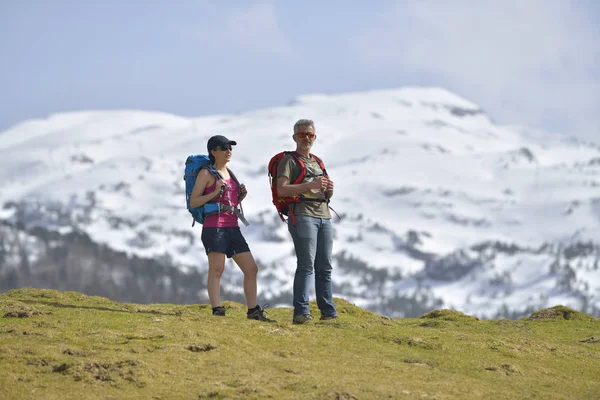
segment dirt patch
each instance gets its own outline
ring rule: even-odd
[[[149,346],[144,347],[147,352],[154,352],[158,350],[162,350],[166,348],[166,346],[158,344],[153,344]]]
[[[166,338],[166,336],[162,334],[156,335],[150,335],[146,336],[133,334],[128,334],[126,335],[122,335],[128,340],[161,340]]]
[[[324,395],[324,398],[328,399],[341,400],[358,400],[358,397],[349,392],[339,392],[335,391],[337,392],[329,392]]]
[[[50,314],[51,312],[42,310],[36,307],[27,305],[21,302],[13,301],[8,301],[0,303],[1,310],[5,313],[2,315],[6,318],[29,318],[37,315]]]
[[[600,343],[600,336],[592,336],[586,339],[580,340],[580,342],[585,343],[593,343],[597,344]]]
[[[295,371],[289,368],[284,368],[283,370],[284,372],[296,375],[296,374],[300,374],[300,372]]]
[[[424,314],[421,318],[426,319],[437,319],[442,320],[459,322],[468,321],[476,321],[480,320],[476,317],[467,315],[459,311],[447,309],[442,309],[438,310],[434,310],[428,313]]]
[[[143,313],[159,315],[166,315],[179,316],[183,315],[181,310],[170,311],[166,311],[154,308],[138,308],[134,311],[137,313]]]
[[[194,352],[206,352],[217,349],[217,346],[210,344],[202,344],[200,345],[192,344],[187,346],[187,350]]]
[[[28,311],[22,310],[18,310],[20,311],[14,311],[6,312],[4,315],[5,318],[28,318],[39,314],[39,313]]]
[[[36,327],[41,328],[56,329],[60,328],[57,325],[43,321],[35,321],[33,325]]]
[[[42,366],[40,367],[48,366],[54,363],[55,361],[51,359],[41,358],[31,358],[27,360],[26,364],[29,366]]]
[[[417,366],[426,366],[433,367],[431,364],[426,362],[412,359],[404,359],[403,361],[404,363],[411,364]]]
[[[81,368],[83,372],[89,375],[95,379],[101,381],[106,382],[110,382],[115,380],[111,374],[113,369],[112,364],[108,363],[86,362]],[[76,376],[79,377],[79,375]]]
[[[429,350],[436,350],[440,348],[440,344],[432,343],[428,342],[421,338],[417,337],[399,337],[394,339],[394,343],[402,345]]]
[[[62,352],[63,354],[72,356],[77,357],[87,357],[91,355],[93,355],[93,353],[84,352],[82,351],[74,350],[67,348]]]
[[[558,305],[551,308],[542,309],[531,314],[528,318],[530,320],[590,320],[594,318],[591,315],[576,311],[565,306]]]
[[[431,319],[429,320],[427,320],[420,323],[419,324],[418,326],[422,327],[426,327],[433,328],[439,327],[444,325],[444,322],[442,321]]]
[[[22,331],[22,335],[26,335],[43,337],[47,336],[46,334],[38,332],[26,331]]]
[[[520,374],[520,370],[515,366],[511,364],[505,363],[501,365],[502,370],[508,375],[516,374]]]
[[[85,380],[87,378],[91,378],[98,381],[111,383],[116,382],[121,379],[131,383],[138,387],[143,387],[147,384],[141,380],[137,368],[144,364],[140,361],[134,360],[125,360],[114,362],[85,362],[74,368],[67,369],[73,371],[74,379],[77,381]]]
[[[66,373],[71,366],[70,364],[66,363],[60,363],[60,364],[53,366],[53,367],[52,371],[55,373]]]
[[[206,394],[200,394],[198,398],[198,400],[217,399],[223,399],[221,398],[225,397],[218,392],[214,391]]]
[[[256,398],[259,391],[257,389],[251,388],[245,387],[247,388],[244,388],[237,390],[237,394],[240,395],[240,398],[248,398],[252,397]]]

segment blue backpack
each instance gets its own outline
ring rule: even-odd
[[[220,175],[214,168],[208,156],[203,154],[201,154],[188,156],[185,163],[185,171],[184,176],[187,208],[193,218],[192,228],[196,222],[202,224],[207,216],[209,215],[218,213],[220,208],[219,203],[213,202],[208,202],[201,206],[200,207],[192,208],[190,204],[190,200],[197,176],[201,169],[206,168],[216,177],[221,180]]]

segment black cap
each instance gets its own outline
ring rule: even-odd
[[[209,152],[212,150],[216,149],[217,147],[221,147],[225,145],[237,145],[237,142],[228,139],[224,136],[220,135],[215,135],[210,138],[207,143],[207,148]]]

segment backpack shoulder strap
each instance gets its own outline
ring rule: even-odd
[[[216,179],[222,179],[222,177],[220,173],[216,170],[212,164],[208,164],[201,167],[201,170],[204,169],[208,170]]]
[[[240,182],[237,178],[236,176],[231,169],[227,168],[228,171],[232,179],[236,182],[238,189],[238,195],[242,194],[241,193],[241,187]]]
[[[291,151],[287,154],[291,154],[295,161],[297,162],[301,169],[300,174],[293,180],[292,184],[300,184],[306,175],[306,168],[305,164],[301,159],[298,154],[294,151]]]
[[[227,168],[228,171],[231,177],[236,183],[236,185],[237,183],[239,188],[240,183],[236,176],[231,169]]]
[[[313,154],[310,155],[316,160],[323,172],[324,176],[328,176],[326,169],[323,162],[320,158]]]
[[[277,167],[280,162],[289,152],[290,151],[282,151],[278,153],[274,155],[273,155],[268,164],[268,176],[271,178],[276,178],[277,172]]]
[[[216,170],[212,164],[209,164],[204,166],[200,169],[207,169],[215,178],[215,180],[217,180],[223,179],[220,173]],[[223,193],[224,189],[224,187],[222,187],[221,190],[221,194]],[[216,201],[212,200],[208,202],[214,202]],[[216,185],[216,181],[215,182]]]

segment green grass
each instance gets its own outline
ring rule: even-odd
[[[449,310],[436,310],[416,319],[390,319],[361,309],[341,299],[335,299],[340,319],[292,326],[292,309],[286,308],[268,310],[267,315],[280,321],[275,324],[246,320],[244,305],[224,302],[229,309],[227,317],[211,317],[209,305],[142,305],[113,302],[108,299],[52,290],[20,289],[0,294],[0,399],[388,399],[600,399],[600,321],[562,306],[542,310],[523,320],[482,320]],[[314,315],[319,316],[315,306],[311,304]]]

